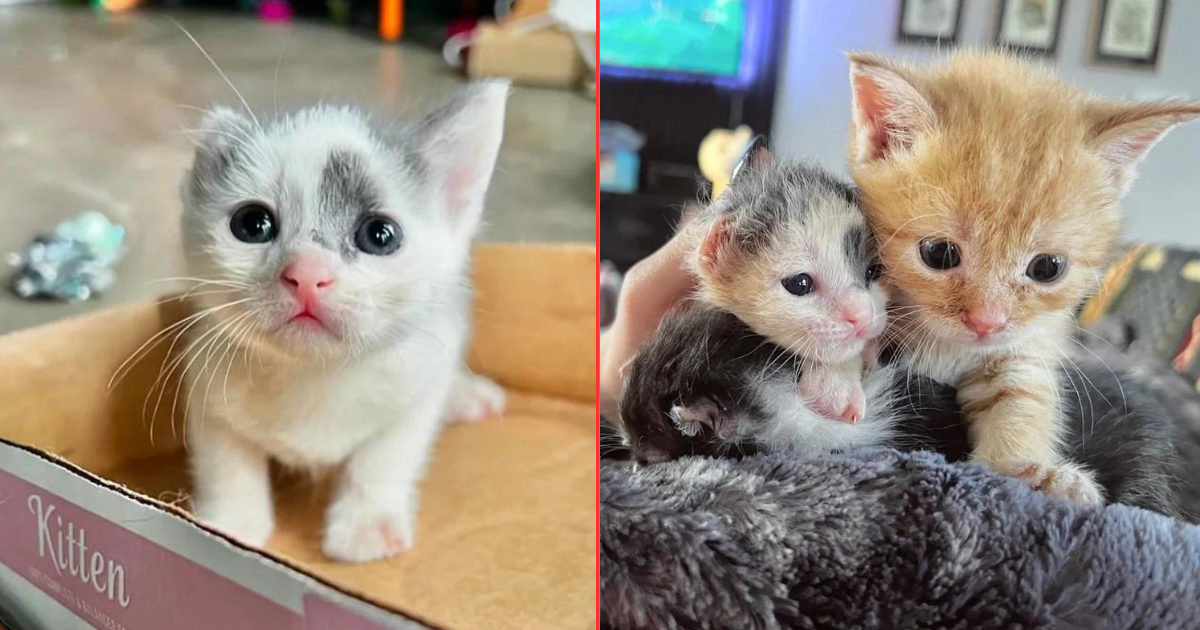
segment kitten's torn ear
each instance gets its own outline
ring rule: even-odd
[[[1156,143],[1174,126],[1200,117],[1200,105],[1183,102],[1164,101],[1134,104],[1096,102],[1088,105],[1087,115],[1091,124],[1094,145],[1106,163],[1120,195],[1125,195],[1136,175],[1136,166]]]
[[[707,276],[715,273],[722,264],[727,264],[731,256],[736,255],[736,247],[731,216],[720,216],[715,219],[700,244],[697,254],[697,266],[701,274]]]
[[[766,140],[759,134],[749,142],[731,170],[730,182],[737,181],[739,175],[745,172],[767,166],[773,161],[773,157],[766,145]]]
[[[483,208],[483,203],[495,165],[503,136],[506,106],[510,85],[509,81],[490,80],[472,83],[426,116],[419,124],[416,131],[419,150],[431,167],[431,175],[439,184],[452,220],[459,229],[473,234]]]
[[[936,115],[928,101],[902,74],[902,68],[880,57],[864,53],[849,53],[852,96],[853,127],[850,159],[852,163],[865,163],[889,158],[897,151],[908,150],[919,136],[934,129],[936,122]]]

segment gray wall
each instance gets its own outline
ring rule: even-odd
[[[842,51],[855,49],[883,52],[916,60],[928,59],[935,53],[928,47],[896,44],[895,35],[900,0],[795,0],[791,9],[780,74],[772,141],[777,153],[811,157],[829,167],[844,171],[850,120],[850,100],[847,63]],[[1087,63],[1093,16],[1098,4],[1088,0],[1066,0],[1055,68],[1071,83],[1103,95],[1140,99],[1171,97],[1200,99],[1200,2],[1192,0],[1171,1],[1157,70],[1152,72],[1100,67]],[[1130,239],[1200,247],[1200,121],[1176,128],[1150,152],[1127,200],[1125,236]],[[990,43],[994,31],[995,1],[963,0],[966,4],[960,28],[960,44],[978,46]]]

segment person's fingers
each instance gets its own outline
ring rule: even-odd
[[[634,265],[628,273],[618,306],[619,313],[618,318],[627,328],[627,333],[639,338],[638,344],[653,333],[662,317],[669,309],[692,292],[696,280],[685,267],[685,256],[687,252],[686,222],[673,238],[651,255]],[[692,217],[685,214],[685,221],[690,222]]]
[[[642,344],[653,334],[666,312],[693,291],[695,280],[683,265],[687,248],[682,227],[675,237],[655,252],[632,267],[626,274],[618,302],[616,318],[600,340],[600,382],[602,410],[610,410],[615,406],[623,378],[623,371]],[[685,214],[685,222],[693,218]]]

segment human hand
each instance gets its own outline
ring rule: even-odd
[[[610,414],[616,411],[626,368],[642,344],[654,334],[663,316],[676,304],[690,295],[695,285],[695,277],[683,267],[686,246],[682,228],[672,239],[658,250],[633,266],[625,276],[613,324],[600,335],[599,364],[600,403],[601,413]],[[690,213],[685,213],[685,224],[690,218]]]

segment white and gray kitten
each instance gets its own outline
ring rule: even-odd
[[[325,554],[342,561],[371,561],[406,550],[414,543],[419,484],[444,419],[473,420],[502,412],[505,394],[496,384],[471,374],[463,364],[470,322],[469,254],[503,133],[507,83],[489,82],[472,85],[417,122],[384,130],[355,108],[318,106],[262,122],[222,108],[205,117],[193,166],[182,185],[184,245],[191,274],[208,282],[194,293],[206,314],[189,335],[192,368],[184,371],[188,403],[186,437],[194,483],[194,510],[199,519],[248,543],[263,545],[275,528],[268,461],[303,470],[341,469],[339,484],[327,514],[323,545]]]
[[[756,140],[736,168],[730,184],[681,234],[694,254],[685,258],[685,264],[697,279],[696,300],[732,314],[771,343],[802,358],[804,366],[796,385],[811,408],[824,416],[853,423],[864,417],[867,403],[861,380],[864,365],[873,367],[878,337],[886,330],[888,295],[878,280],[882,272],[875,242],[856,189],[816,166],[789,160],[777,160]]]

